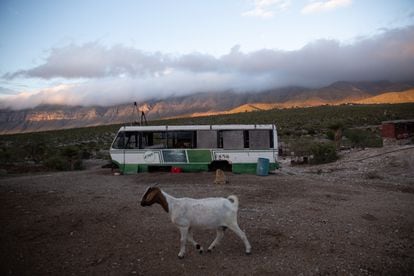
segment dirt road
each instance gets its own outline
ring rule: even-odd
[[[387,275],[414,275],[414,179],[411,172],[412,152],[406,151],[395,155],[390,154],[370,160],[318,166],[282,169],[276,174],[265,177],[227,174],[231,183],[221,186],[213,185],[214,173],[181,174],[153,173],[115,177],[109,170],[95,167],[79,172],[52,173],[0,178],[0,242],[0,275],[158,275],[166,273],[173,275],[319,275],[333,274],[360,275],[380,274]],[[222,243],[211,253],[200,254],[188,244],[186,257],[182,260],[177,259],[179,248],[179,233],[160,206],[139,207],[140,198],[146,187],[155,183],[174,196],[198,197],[238,195],[240,200],[239,225],[246,233],[252,245],[252,255],[246,257],[243,244],[234,233],[227,231]],[[215,231],[201,230],[194,233],[194,238],[206,248],[215,237]],[[355,155],[343,160],[359,157]],[[381,166],[393,169],[388,171]]]

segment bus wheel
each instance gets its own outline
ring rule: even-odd
[[[215,170],[220,169],[224,171],[232,171],[232,165],[226,160],[216,160],[212,162],[211,162],[209,166],[208,165],[209,171],[217,171]]]

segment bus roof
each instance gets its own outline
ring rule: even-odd
[[[119,131],[170,131],[193,130],[271,130],[277,128],[272,124],[228,124],[226,125],[169,125],[141,126],[124,126],[119,129]]]

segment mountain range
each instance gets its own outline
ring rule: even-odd
[[[287,87],[251,93],[238,93],[231,91],[223,91],[219,93],[196,93],[185,96],[177,96],[164,99],[155,99],[144,102],[137,103],[137,107],[130,103],[105,107],[99,106],[87,106],[43,105],[30,109],[20,110],[0,109],[0,134],[41,131],[66,128],[83,127],[107,124],[125,123],[137,120],[139,111],[144,111],[149,120],[165,118],[200,116],[267,110],[277,108],[308,107],[328,104],[333,105],[350,103],[361,104],[369,104],[414,102],[414,82],[400,83],[394,83],[386,81],[368,82],[349,82],[341,81],[322,88]]]

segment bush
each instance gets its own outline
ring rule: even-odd
[[[75,161],[74,164],[73,169],[76,170],[82,170],[84,169],[83,164],[83,163],[82,159],[79,159]]]
[[[44,165],[50,169],[55,170],[61,171],[70,170],[70,165],[66,159],[61,156],[55,156],[51,157],[46,160],[45,159]]]
[[[336,161],[338,158],[338,154],[337,156],[335,145],[332,143],[317,143],[319,144],[314,144],[311,149],[312,155],[313,153],[313,158],[310,163],[316,164],[320,164],[332,162]]]
[[[328,130],[326,134],[327,139],[328,139],[332,141],[336,140],[335,139],[335,134],[332,130]]]
[[[380,136],[370,131],[361,129],[348,129],[344,131],[344,136],[350,140],[352,148],[353,147],[382,147],[382,140]]]
[[[49,168],[55,170],[61,171],[74,170],[79,170],[83,169],[83,165],[79,150],[75,147],[71,146],[66,146],[68,147],[63,148],[60,154],[50,157],[44,161],[44,165]]]
[[[1,148],[0,151],[0,163],[3,164],[7,164],[11,162],[12,156],[12,155],[9,149],[7,148]]]
[[[80,153],[79,149],[73,146],[67,146],[62,150],[61,155],[66,159],[69,164],[70,170],[74,170],[75,168],[75,162],[77,162],[80,158]]]
[[[294,152],[295,156],[310,156],[308,155],[312,154],[312,145],[314,144],[313,139],[307,138],[301,138],[299,139],[291,140],[288,142],[290,151],[293,152]]]

